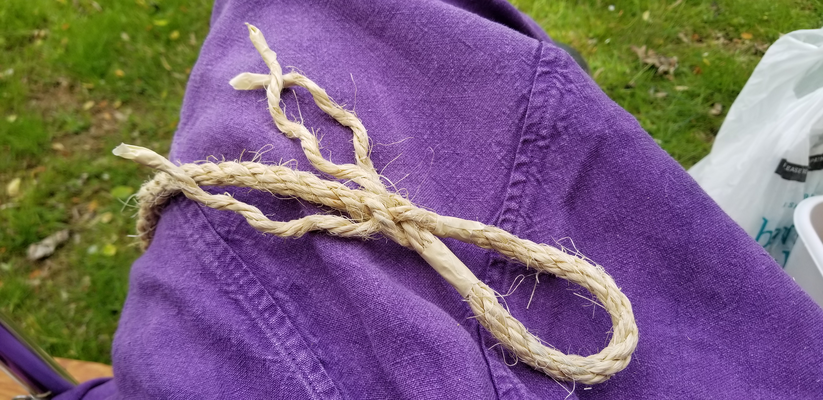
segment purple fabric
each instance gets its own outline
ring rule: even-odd
[[[71,390],[63,393],[55,398],[62,400],[68,400],[109,399],[116,398],[118,394],[115,380],[110,378],[98,378],[81,383]],[[123,393],[121,397],[132,398],[137,398],[137,396]]]
[[[237,214],[212,210],[178,197],[164,213],[151,247],[135,264],[113,351],[115,378],[86,398],[117,396],[128,398],[322,398],[378,399],[489,398],[819,398],[823,391],[823,313],[767,254],[728,218],[626,112],[608,99],[568,56],[504,1],[322,1],[224,1],[215,4],[211,30],[192,74],[172,152],[172,160],[234,159],[272,143],[264,162],[297,161],[301,169],[311,170],[297,143],[279,134],[266,110],[264,91],[236,92],[227,83],[236,73],[268,71],[247,37],[243,21],[260,27],[284,66],[296,66],[342,104],[353,107],[371,133],[375,166],[418,204],[444,214],[493,224],[530,240],[573,247],[605,267],[632,302],[640,332],[640,343],[629,367],[605,383],[590,387],[556,382],[521,363],[513,367],[456,292],[414,252],[386,240],[359,241],[314,234],[298,239],[282,239],[257,233]],[[514,314],[543,339],[563,351],[591,355],[606,344],[611,321],[603,310],[591,305],[584,290],[554,277],[542,275],[529,308],[533,276],[505,299]],[[282,94],[288,114],[299,115],[323,137],[324,152],[335,162],[353,162],[349,133],[315,108],[305,90]],[[507,292],[515,277],[531,272],[493,253],[451,240],[446,243],[479,277],[500,292]],[[219,188],[283,221],[318,212],[316,207],[247,190]]]
[[[22,340],[16,328],[12,328],[3,321],[4,316],[0,314],[0,367],[12,374],[20,381],[24,382],[29,387],[40,393],[50,392],[55,394],[65,392],[73,387],[74,383],[69,381],[53,369],[29,344]]]

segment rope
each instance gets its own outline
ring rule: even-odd
[[[324,231],[335,236],[369,238],[381,234],[418,253],[465,298],[480,323],[520,360],[554,378],[592,384],[603,382],[627,366],[638,341],[638,332],[630,303],[611,277],[599,266],[550,246],[521,239],[501,229],[478,222],[443,216],[417,207],[407,199],[386,189],[369,157],[370,148],[366,129],[358,118],[332,101],[324,90],[303,75],[293,72],[284,75],[274,53],[268,46],[261,32],[252,25],[248,25],[251,40],[269,67],[270,74],[242,73],[229,82],[238,91],[266,88],[269,110],[277,126],[287,137],[299,139],[304,153],[315,168],[338,179],[356,183],[361,188],[353,189],[337,181],[321,179],[314,174],[277,165],[266,165],[254,162],[231,162],[176,165],[153,151],[141,147],[122,144],[114,149],[114,154],[161,171],[153,179],[142,186],[137,196],[140,204],[137,227],[144,250],[150,244],[155,226],[166,203],[178,193],[211,208],[236,212],[241,215],[258,231],[284,237],[299,237],[307,232]],[[476,277],[438,238],[452,238],[492,250],[542,272],[550,273],[580,285],[593,294],[610,314],[613,330],[609,344],[600,352],[586,357],[563,353],[546,345],[532,334],[499,303],[495,292]],[[283,88],[301,86],[310,92],[319,108],[352,131],[356,164],[335,164],[321,157],[317,138],[303,125],[288,119],[280,106],[280,94]],[[257,208],[225,194],[209,194],[200,186],[236,186],[266,191],[277,195],[298,198],[337,210],[350,216],[312,215],[286,222],[270,220]]]

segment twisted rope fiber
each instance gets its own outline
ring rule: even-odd
[[[257,230],[283,237],[298,237],[310,231],[324,231],[335,236],[368,238],[381,234],[417,252],[463,296],[481,324],[522,361],[556,379],[592,384],[603,382],[627,366],[638,341],[638,332],[629,300],[619,289],[613,279],[599,266],[550,246],[519,238],[504,230],[477,222],[444,216],[416,207],[407,199],[386,189],[368,156],[370,149],[366,129],[358,118],[332,101],[323,89],[304,76],[294,72],[283,75],[275,53],[268,47],[261,32],[248,24],[251,40],[271,70],[269,74],[242,73],[229,82],[236,90],[248,90],[266,88],[269,110],[277,127],[288,137],[299,139],[304,153],[315,168],[338,179],[356,183],[361,189],[353,189],[337,181],[324,180],[309,172],[299,171],[280,165],[266,165],[254,162],[226,162],[176,165],[152,151],[141,147],[123,144],[114,149],[115,154],[159,170],[154,179],[143,185],[137,196],[140,204],[137,227],[144,249],[148,246],[163,208],[170,199],[179,193],[211,208],[239,213]],[[600,352],[586,357],[564,353],[545,345],[499,303],[493,290],[477,278],[437,237],[452,238],[492,250],[542,272],[550,273],[580,285],[596,296],[611,316],[613,331],[609,344]],[[280,93],[284,88],[301,86],[310,92],[319,108],[352,131],[356,164],[335,164],[321,157],[318,139],[304,126],[287,118],[280,106]],[[303,199],[347,214],[350,218],[334,215],[312,215],[286,222],[269,220],[259,209],[225,194],[210,194],[199,186],[235,186],[267,191],[273,194]]]

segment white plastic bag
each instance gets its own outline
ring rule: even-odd
[[[783,266],[797,238],[792,219],[794,208],[802,199],[823,193],[823,29],[795,31],[782,37],[769,48],[731,108],[717,136],[710,154],[690,169],[689,173],[718,204]]]

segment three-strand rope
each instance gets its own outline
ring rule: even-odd
[[[277,126],[287,137],[299,139],[304,153],[315,168],[338,179],[356,183],[361,189],[353,189],[337,181],[322,179],[313,174],[278,165],[266,165],[254,162],[225,162],[176,165],[152,151],[141,147],[123,144],[114,149],[115,154],[161,171],[138,191],[138,229],[144,248],[148,246],[162,209],[171,197],[179,193],[211,208],[238,212],[257,230],[283,237],[298,237],[310,231],[324,231],[341,237],[370,237],[381,234],[418,253],[465,298],[480,323],[521,360],[556,379],[592,384],[603,382],[627,366],[638,341],[638,333],[630,302],[607,273],[599,266],[550,246],[521,239],[501,229],[478,222],[443,216],[417,207],[407,199],[386,189],[369,156],[370,147],[365,127],[357,117],[331,100],[324,90],[303,75],[293,72],[284,75],[276,57],[257,28],[248,24],[251,40],[271,70],[269,74],[242,73],[230,81],[231,85],[240,91],[266,88],[269,110]],[[494,291],[476,277],[442,242],[439,237],[456,239],[492,250],[542,272],[550,273],[580,285],[596,296],[610,315],[613,326],[611,341],[601,352],[585,357],[561,352],[545,345],[499,303]],[[290,120],[279,106],[282,89],[295,86],[306,88],[322,110],[353,132],[356,164],[334,164],[321,156],[318,139],[303,124]],[[232,186],[252,188],[283,196],[295,197],[340,211],[350,217],[331,215],[310,215],[296,220],[283,222],[270,220],[257,208],[225,194],[210,194],[199,186]]]

